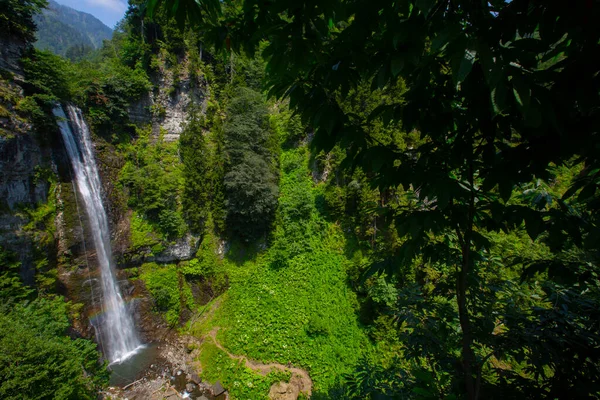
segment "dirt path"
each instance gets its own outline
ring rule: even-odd
[[[309,375],[305,370],[294,367],[290,367],[276,363],[271,363],[265,364],[256,362],[249,359],[245,356],[234,355],[225,349],[218,341],[216,337],[219,328],[214,328],[209,334],[209,336],[217,347],[228,355],[230,358],[244,361],[246,366],[247,367],[263,375],[267,375],[273,368],[285,372],[290,372],[292,376],[289,383],[297,386],[300,392],[304,393],[307,397],[311,396],[313,384]]]

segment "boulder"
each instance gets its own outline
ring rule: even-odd
[[[211,391],[212,391],[214,396],[218,396],[226,391],[225,390],[219,381],[215,381],[217,382],[212,386]]]
[[[201,379],[198,374],[192,372],[191,377],[189,380],[197,385],[201,383]]]

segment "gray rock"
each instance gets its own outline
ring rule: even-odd
[[[23,75],[19,61],[26,46],[26,43],[21,39],[15,36],[13,36],[4,32],[0,39],[0,67],[18,75]]]
[[[37,167],[43,166],[42,157],[42,150],[37,142],[32,135],[16,135],[11,138],[6,138],[0,137],[0,198],[2,198],[9,209],[14,210],[17,205],[32,205],[37,203],[46,201],[48,186],[47,182],[34,182],[33,178]]]
[[[131,120],[139,124],[143,124],[153,121],[153,134],[157,135],[161,128],[166,132],[162,139],[168,142],[178,141],[191,105],[199,106],[202,112],[206,111],[207,88],[204,81],[199,80],[192,83],[187,66],[189,61],[184,58],[177,61],[182,65],[179,76],[175,77],[173,72],[161,67],[159,73],[153,83],[160,89],[156,92],[149,93],[140,100],[130,106],[128,111]]]
[[[39,203],[46,203],[48,197],[49,185],[45,179],[35,179],[36,173],[39,169],[47,169],[56,174],[56,165],[51,161],[52,151],[48,146],[42,147],[36,139],[31,126],[16,117],[12,116],[8,118],[0,118],[0,128],[3,132],[0,136],[0,244],[6,249],[16,253],[21,263],[20,275],[26,284],[33,284],[35,280],[35,268],[33,264],[33,237],[23,229],[29,220],[24,214],[17,211],[22,206],[30,207]],[[18,51],[15,44],[0,37],[0,67],[12,70],[9,64],[13,63],[11,52]],[[7,84],[17,97],[23,91],[17,83],[15,76],[15,81]],[[62,232],[60,228],[56,231],[60,240]],[[12,113],[12,109],[8,106],[7,110]]]
[[[152,104],[152,100],[149,93],[146,93],[141,99],[134,103],[130,105],[128,110],[129,116],[131,121],[138,124],[145,124],[152,120],[152,115],[150,111],[150,108]]]
[[[214,385],[212,386],[211,390],[215,396],[219,396],[221,394],[225,392],[225,390],[222,386],[220,382],[221,381],[216,381]]]
[[[152,262],[153,261],[164,263],[192,259],[195,255],[198,249],[200,242],[200,237],[188,233],[185,237],[178,239],[174,244],[169,246],[161,253],[153,257],[149,257],[148,261]]]

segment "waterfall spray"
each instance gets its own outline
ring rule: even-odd
[[[89,130],[80,110],[68,104],[67,109],[69,116],[68,120],[61,106],[54,107],[53,113],[57,117],[60,130],[73,170],[77,187],[87,214],[100,269],[103,297],[103,310],[104,317],[99,328],[106,356],[111,363],[121,362],[135,353],[142,347],[136,332],[133,321],[124,301],[115,278],[107,215],[102,202],[101,193],[101,184],[94,156]]]

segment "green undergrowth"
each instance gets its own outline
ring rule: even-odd
[[[206,341],[201,345],[199,358],[202,365],[202,374],[204,379],[212,383],[220,381],[223,386],[227,388],[232,398],[239,399],[269,399],[268,395],[271,385],[280,381],[289,381],[291,374],[273,369],[274,370],[265,376],[253,371],[245,366],[245,361],[232,359],[224,352],[211,342]]]
[[[181,194],[183,190],[183,185],[182,165],[180,161],[177,141],[169,142],[164,139],[165,131],[161,130],[158,135],[154,135],[150,126],[143,129],[137,128],[137,137],[132,143],[123,143],[118,146],[118,151],[123,155],[125,162],[119,176],[119,184],[128,194],[128,204],[143,220],[132,221],[132,246],[157,246],[156,239],[167,243],[183,236],[188,229],[182,215]]]
[[[201,242],[194,258],[189,261],[180,262],[182,272],[188,282],[199,281],[208,282],[213,292],[213,297],[224,291],[227,285],[227,277],[223,262],[218,253],[218,249],[219,245],[218,238],[214,232],[214,224],[210,212],[206,222],[206,228]]]
[[[187,307],[193,307],[194,303],[190,286],[183,278],[178,269],[175,265],[159,265],[155,263],[147,263],[141,266],[140,277],[144,282],[154,301],[154,309],[158,312],[164,313],[164,318],[172,327],[178,323],[182,311]]]
[[[34,183],[41,181],[47,181],[48,185],[48,196],[46,202],[40,202],[32,206],[23,206],[17,214],[29,221],[23,226],[23,230],[30,237],[33,243],[33,261],[36,271],[36,284],[41,289],[53,291],[56,285],[58,277],[58,273],[55,262],[51,256],[56,237],[56,226],[55,222],[57,210],[56,193],[57,189],[57,185],[51,172],[50,170],[37,169],[33,177]]]
[[[217,325],[220,329],[218,339],[231,353],[247,355],[252,360],[285,364],[291,363],[308,371],[314,382],[314,391],[325,391],[334,385],[344,374],[352,371],[361,355],[371,346],[357,319],[358,302],[355,294],[347,284],[347,269],[350,264],[343,251],[345,245],[343,233],[339,226],[325,221],[315,207],[315,188],[312,182],[308,165],[309,156],[306,147],[284,151],[281,158],[282,173],[277,224],[270,247],[250,260],[248,249],[242,250],[242,246],[233,246],[224,260],[230,287],[221,301],[221,306],[205,321],[192,327],[192,332],[197,335],[204,334]],[[209,354],[204,356],[207,365],[212,361]]]
[[[153,253],[159,253],[164,250],[164,247],[152,226],[142,215],[134,211],[132,214],[130,226],[131,240],[131,246],[134,251],[141,248],[150,247]]]

